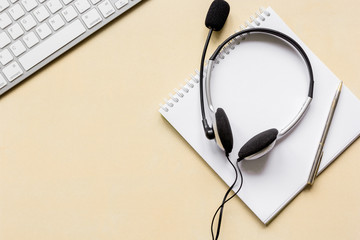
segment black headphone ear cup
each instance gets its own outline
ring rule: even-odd
[[[254,156],[248,159],[249,160],[255,159],[259,158],[264,155],[271,150],[276,141],[278,133],[278,130],[273,128],[262,132],[258,134],[253,137],[247,142],[244,145],[240,150],[238,154],[239,158],[239,160],[246,159],[250,156],[252,155]]]
[[[215,116],[215,125],[216,125],[214,129],[215,133],[215,136],[216,140],[220,147],[224,148],[223,149],[226,153],[230,153],[232,151],[233,147],[233,137],[231,127],[227,116],[225,112],[222,108],[218,108],[216,111]]]

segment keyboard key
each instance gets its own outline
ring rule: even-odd
[[[10,6],[9,5],[9,4],[7,0],[0,0],[0,12],[1,12]]]
[[[69,22],[75,18],[77,17],[77,13],[73,7],[71,6],[68,7],[62,11],[62,13],[67,22]]]
[[[4,73],[6,78],[11,82],[15,80],[16,78],[20,77],[23,73],[23,72],[20,67],[18,63],[16,62],[12,62],[12,63],[3,69],[3,73]]]
[[[35,8],[38,4],[36,1],[37,0],[22,0],[21,2],[24,7],[28,12]]]
[[[91,28],[103,20],[97,11],[97,10],[93,8],[88,12],[83,15],[82,18],[88,28]]]
[[[109,0],[105,0],[105,1],[99,4],[98,7],[102,15],[106,18],[115,12],[115,10],[111,4]]]
[[[32,15],[29,14],[27,15],[23,18],[20,21],[25,30],[28,31],[34,27],[35,25],[36,27],[36,22],[34,18],[33,19]]]
[[[39,41],[39,39],[37,37],[34,32],[31,32],[29,33],[23,37],[23,41],[24,41],[28,48],[30,48],[37,44]]]
[[[93,5],[94,5],[101,1],[102,0],[90,0]]]
[[[8,11],[14,20],[16,20],[23,16],[25,13],[23,9],[21,8],[20,4],[16,4],[12,6]]]
[[[13,56],[11,54],[8,49],[6,49],[1,52],[0,53],[0,61],[2,65],[6,65],[8,63],[13,60]]]
[[[23,74],[23,72],[21,68],[20,67],[17,62],[12,62],[11,64],[6,67],[2,70],[4,74],[9,81],[13,81],[17,78]]]
[[[0,89],[6,86],[7,84],[7,83],[3,76],[0,74]]]
[[[45,6],[41,5],[43,6],[41,6],[35,10],[33,12],[38,21],[41,22],[48,18],[49,17],[49,13],[46,9]]]
[[[58,30],[60,28],[65,24],[63,20],[60,16],[59,14],[55,14],[57,15],[53,15],[55,16],[51,18],[50,17],[49,22],[54,31]]]
[[[79,19],[78,19],[64,27],[58,31],[46,40],[29,51],[19,58],[21,64],[27,71],[33,67],[61,48],[81,35],[86,32],[86,29],[80,21]]]
[[[24,32],[18,23],[15,23],[15,24],[8,28],[8,31],[10,35],[14,40],[21,36]]]
[[[42,24],[35,29],[41,39],[44,39],[51,34],[51,30],[49,26],[48,27],[47,23],[44,23]]]
[[[27,50],[26,49],[25,47],[19,39],[18,41],[14,42],[11,46],[10,44],[10,48],[13,53],[16,57],[20,55]]]
[[[73,1],[74,0],[62,0],[62,2],[66,5]]]
[[[127,0],[120,0],[116,2],[115,1],[115,5],[117,9],[119,9],[123,7],[128,4],[129,1]]]
[[[0,28],[3,29],[10,25],[12,22],[12,21],[6,12],[5,12],[1,14],[0,15]]]
[[[88,1],[86,0],[78,0],[76,1],[75,2],[75,6],[80,13],[82,13],[86,11],[86,10],[90,8],[90,5]]]
[[[51,12],[54,13],[55,13],[62,8],[62,5],[59,0],[48,0],[46,4]]]
[[[1,32],[0,35],[0,48],[3,48],[11,42],[11,40],[5,32]]]

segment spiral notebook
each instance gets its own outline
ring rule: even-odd
[[[230,120],[234,137],[234,149],[229,158],[235,162],[240,148],[248,139],[260,132],[274,127],[280,129],[292,120],[299,110],[307,95],[308,81],[306,66],[296,51],[279,40],[266,35],[252,34],[238,38],[223,49],[212,72],[211,92],[215,108],[220,107],[224,108]],[[298,126],[287,136],[280,140],[272,151],[260,159],[252,161],[242,161],[240,165],[244,178],[243,188],[238,195],[263,223],[267,224],[296,196],[304,189],[327,117],[339,80],[289,28],[271,8],[257,12],[246,24],[246,27],[260,27],[271,28],[285,33],[298,41],[307,53],[313,66],[315,84],[313,100],[307,113]],[[167,120],[229,186],[234,179],[235,175],[232,168],[214,141],[207,140],[202,130],[199,97],[199,77],[197,71],[182,89],[176,89],[169,99],[161,106],[159,111]],[[323,170],[343,152],[360,135],[360,102],[345,85],[342,91],[324,150],[324,153],[319,172]]]

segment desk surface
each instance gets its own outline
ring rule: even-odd
[[[198,65],[207,30],[202,24],[210,1],[176,0],[149,0],[144,2],[36,74],[0,100],[1,121],[0,130],[0,239],[182,239],[210,239],[210,220],[227,187],[198,155],[158,113],[158,105],[170,90],[182,83]],[[359,173],[360,141],[357,141],[318,178],[315,185],[298,196],[269,226],[265,227],[238,198],[227,206],[222,229],[222,239],[360,239],[360,208]],[[285,21],[298,35],[355,94],[360,97],[360,70],[359,66],[360,38],[358,13],[360,6],[359,0],[303,1],[265,0],[233,1],[231,14],[223,31],[215,34],[210,51],[260,7],[271,5]]]

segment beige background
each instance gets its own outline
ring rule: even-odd
[[[173,88],[179,86],[198,65],[202,48],[207,31],[203,24],[210,0],[148,0],[120,18],[35,75],[5,96],[0,101],[0,239],[210,239],[210,220],[227,187],[196,153],[158,113],[158,106]],[[239,199],[233,200],[226,208],[221,238],[229,239],[360,239],[360,200],[359,173],[360,141],[357,141],[319,177],[312,189],[303,192],[266,228]],[[210,51],[260,7],[272,6],[276,11],[298,35],[355,94],[360,97],[360,69],[359,65],[360,41],[359,0],[303,1],[269,0],[235,1],[231,0],[231,14],[223,31],[214,35]]]

